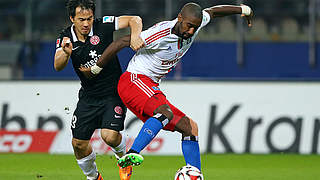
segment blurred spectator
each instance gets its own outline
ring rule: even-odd
[[[254,25],[252,29],[245,28],[246,40],[251,41],[306,41],[308,36],[308,11],[309,1],[295,0],[256,0],[254,1],[242,1],[251,6],[255,11],[255,16]],[[12,40],[19,41],[24,40],[26,20],[26,13],[31,2],[32,9],[32,28],[33,38],[38,40],[53,41],[59,31],[64,28],[68,24],[65,11],[65,0],[6,0],[0,0],[0,20],[4,25],[0,26],[0,40]],[[190,0],[119,0],[115,1],[111,0],[96,0],[97,3],[101,3],[101,9],[97,10],[98,15],[118,15],[122,14],[133,15],[133,14],[140,15],[143,19],[145,29],[153,25],[152,22],[166,20],[170,20],[170,16],[175,17],[182,5]],[[235,18],[231,18],[226,20],[221,20],[217,17],[217,24],[212,28],[208,28],[202,32],[197,40],[202,41],[219,41],[224,40],[231,41],[235,41],[237,37],[236,22]],[[242,2],[238,0],[218,0],[214,1],[202,0],[193,0],[198,3],[203,7],[222,4],[234,4]],[[320,0],[317,0],[319,6]],[[171,12],[167,12],[171,9]]]
[[[254,26],[251,28],[250,29],[249,33],[245,36],[247,36],[247,40],[256,41],[266,41],[271,40],[271,35],[268,31],[268,26],[264,19],[257,17],[259,18],[255,18],[254,22]]]
[[[299,40],[300,34],[298,24],[296,20],[290,17],[286,17],[288,18],[284,18],[281,22],[281,34],[282,40],[287,41],[297,41]]]

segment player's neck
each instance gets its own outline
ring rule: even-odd
[[[80,33],[76,33],[78,40],[82,42],[86,42],[85,41],[88,36],[89,35],[83,35]]]
[[[178,36],[178,34],[177,31],[178,33],[177,29],[178,31],[177,27],[178,29],[177,23],[172,29],[171,31],[173,35],[174,34]]]
[[[88,36],[89,35],[84,35],[79,32],[74,28],[74,31],[77,37],[78,41],[85,42],[85,41]]]
[[[176,35],[176,36],[180,37],[179,32],[178,34],[179,30],[178,32],[179,26],[177,22],[173,28],[172,27],[171,33]]]

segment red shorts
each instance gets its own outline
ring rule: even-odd
[[[144,75],[131,73],[127,71],[121,75],[118,86],[118,92],[123,102],[127,107],[129,109],[140,119],[144,122],[155,114],[152,113],[161,105],[165,104],[169,105],[170,109],[172,110],[174,117],[163,129],[173,131],[175,126],[180,119],[186,115],[168,101],[163,93],[159,88],[159,84],[154,82],[152,79]]]

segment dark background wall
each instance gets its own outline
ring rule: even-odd
[[[183,58],[181,62],[175,70],[169,73],[167,78],[182,79],[194,78],[236,80],[286,80],[320,80],[319,64],[312,68],[308,61],[308,43],[290,43],[280,42],[276,43],[260,42],[251,42],[245,44],[244,64],[241,66],[236,63],[236,43],[232,42],[195,42]],[[40,48],[35,55],[35,59],[31,67],[26,63],[23,64],[24,79],[77,79],[70,62],[65,70],[58,72],[54,72],[53,63],[55,48],[55,41],[48,43],[40,43]],[[134,53],[131,49],[125,47],[118,55],[124,71],[128,63]],[[320,62],[320,58],[318,56],[316,61]],[[318,55],[320,52],[320,48],[317,48]]]

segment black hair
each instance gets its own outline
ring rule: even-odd
[[[191,16],[202,19],[202,9],[199,4],[193,3],[188,3],[186,4],[185,4],[181,10],[181,12],[179,12],[183,15],[181,16]]]
[[[81,7],[81,9],[90,9],[94,12],[92,13],[95,14],[95,2],[92,0],[69,0],[66,5],[66,7],[68,11],[69,16],[74,17],[76,12],[75,12],[77,7]]]

